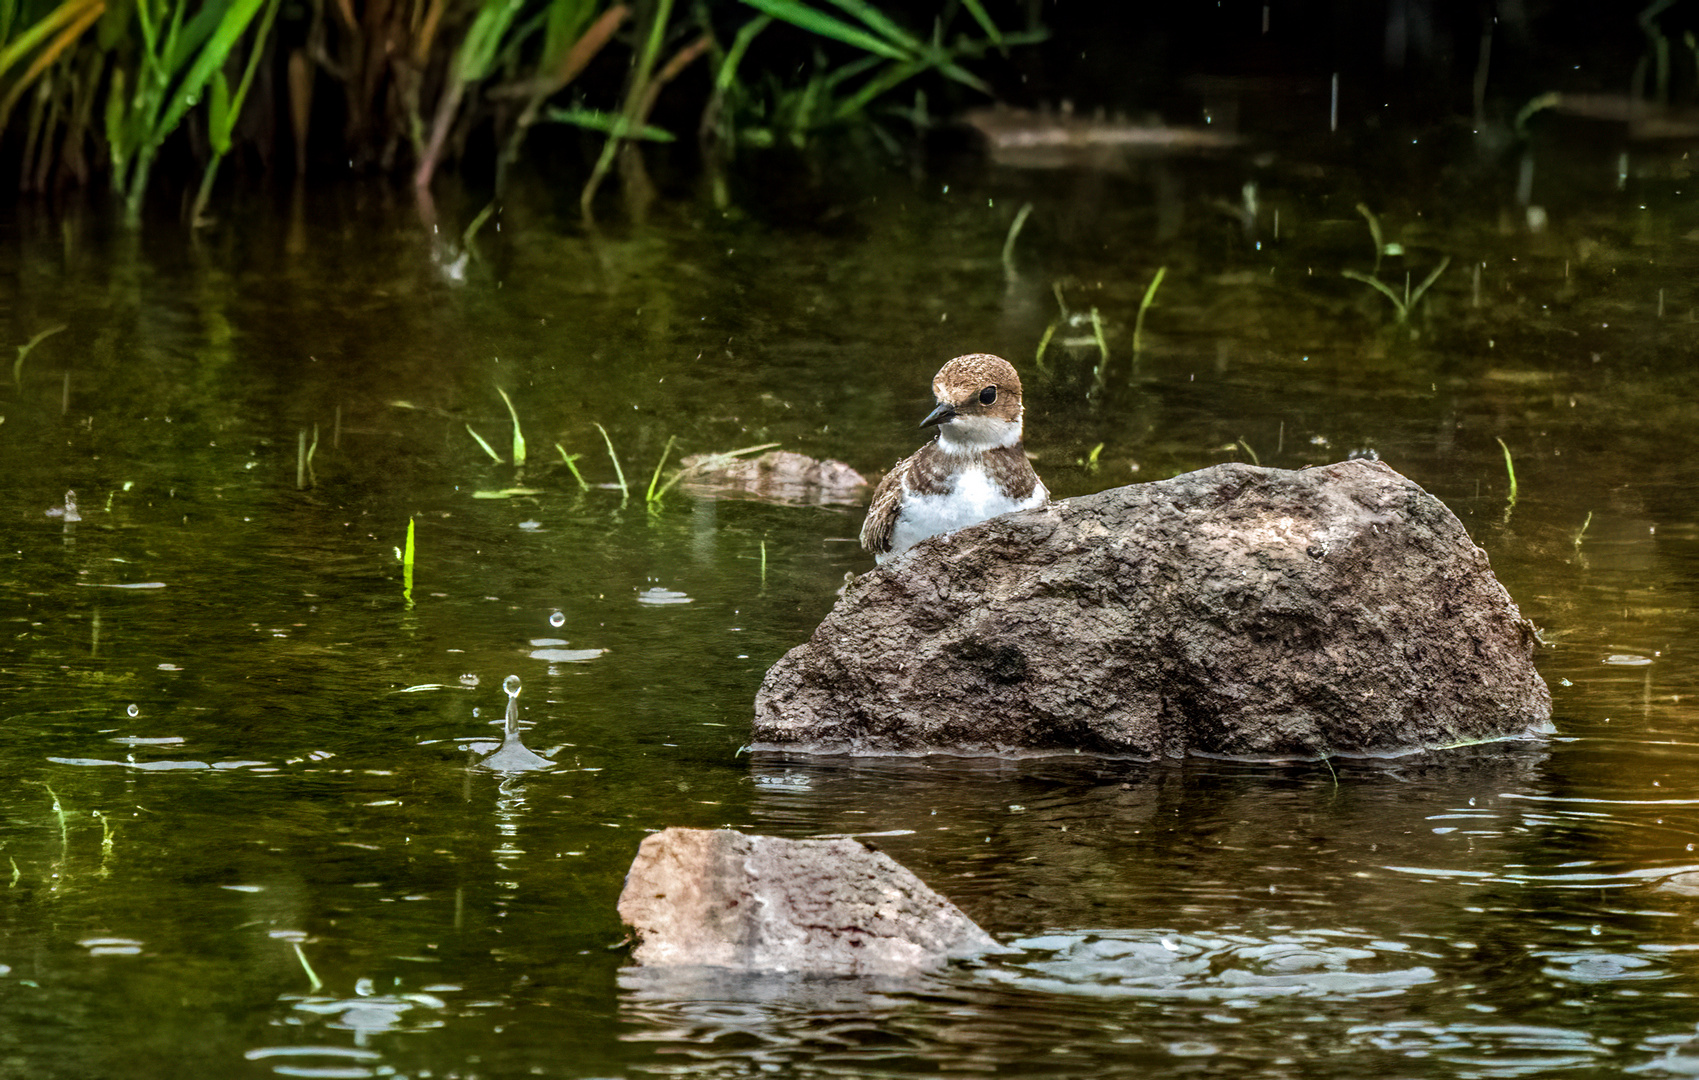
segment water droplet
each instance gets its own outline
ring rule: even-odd
[[[473,718],[478,718],[480,715],[480,710],[477,706],[472,709],[472,714]]]
[[[564,625],[566,618],[563,612],[555,609],[549,617],[549,622],[552,627],[558,628]]]
[[[135,704],[130,704],[127,708],[126,712],[129,717],[134,718],[139,715],[139,707]]]
[[[510,698],[515,698],[519,695],[521,688],[521,679],[516,675],[508,675],[503,683],[503,688]]]

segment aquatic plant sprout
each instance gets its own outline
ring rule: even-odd
[[[1513,464],[1511,452],[1502,437],[1498,437],[1497,441],[1502,449],[1508,478],[1508,490],[1507,501],[1504,514],[1504,522],[1508,523],[1517,501],[1518,493],[1518,486]],[[1589,513],[1589,522],[1592,517]]]
[[[1142,331],[1147,311],[1153,304],[1155,296],[1166,274],[1166,264],[1158,269],[1153,279],[1144,294],[1138,309],[1133,336],[1133,350],[1135,357],[1142,351]]]
[[[569,455],[560,444],[556,442],[555,447],[563,462],[579,485],[581,490],[588,491],[590,487],[575,463],[583,454],[575,454]]]
[[[412,595],[415,561],[415,520],[410,517],[405,542],[405,549],[402,555],[403,577],[403,594],[406,605],[410,608],[413,604]]]
[[[1397,325],[1403,325],[1408,321],[1410,313],[1449,265],[1451,258],[1447,255],[1422,282],[1412,290],[1407,276],[1405,291],[1402,298],[1389,286],[1375,277],[1350,269],[1341,271],[1342,276],[1369,285],[1384,296],[1395,306]]]
[[[629,488],[623,470],[613,446],[611,438],[605,428],[599,423],[593,424],[601,434],[606,445],[609,456],[615,469],[619,487],[622,493],[622,500],[629,498]]]
[[[515,468],[522,468],[527,458],[526,442],[523,435],[519,417],[511,399],[505,390],[496,387],[511,416],[513,425],[512,440],[512,462]]]
[[[658,505],[667,488],[657,490],[662,470],[674,444],[677,436],[669,436],[662,453],[653,473],[645,498],[646,503],[652,507]]]

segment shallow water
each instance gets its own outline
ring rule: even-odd
[[[1693,411],[1695,210],[1681,154],[1642,154],[1619,192],[1614,147],[1569,147],[1535,188],[1550,225],[1531,233],[1502,168],[1474,163],[1465,141],[1401,150],[1383,146],[1136,163],[1120,174],[1031,174],[969,166],[726,218],[692,202],[589,236],[542,192],[511,202],[466,262],[375,188],[254,205],[195,244],[162,221],[138,239],[109,231],[98,215],[16,214],[0,247],[0,325],[14,345],[58,323],[2,394],[4,642],[0,654],[0,1075],[42,1077],[862,1075],[962,1072],[1488,1077],[1699,1073],[1699,797],[1691,597],[1699,578]],[[652,511],[641,497],[659,458],[773,442],[875,473],[918,444],[930,375],[944,358],[975,349],[1013,358],[1027,381],[1029,447],[1054,494],[1074,495],[1235,459],[1296,468],[1369,448],[1452,506],[1543,635],[1558,737],[1401,760],[1310,763],[784,759],[740,753],[762,671],[817,624],[847,572],[865,570],[857,510],[698,498],[676,488]],[[913,982],[680,976],[629,969],[613,904],[641,836],[669,825],[870,836],[1017,952]],[[1379,270],[1395,291],[1453,260],[1402,328],[1388,300],[1338,271],[1373,269],[1362,199],[1405,250]],[[506,675],[520,675],[524,737],[556,767],[506,779],[470,765],[500,739]],[[531,457],[522,474],[480,450],[467,425],[508,458],[513,428],[497,387],[512,396]],[[1159,265],[1169,270],[1133,355],[1139,301]],[[1031,201],[1011,275],[998,257],[1011,219]],[[412,518],[418,547],[410,603],[398,557]],[[597,424],[605,427],[634,493],[623,500]],[[1095,306],[1111,356],[1086,343]],[[81,521],[51,516],[72,489]]]

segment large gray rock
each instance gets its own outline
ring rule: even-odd
[[[1195,754],[1277,758],[1397,753],[1550,731],[1550,694],[1533,665],[1535,634],[1448,508],[1380,462],[1351,461],[1297,472],[1230,464],[1006,515],[917,545],[910,554],[858,577],[808,642],[791,650],[768,672],[756,699],[756,748],[859,753],[1083,751],[1151,757]]]
[[[799,840],[674,827],[644,838],[618,902],[619,915],[637,932],[634,959],[645,965],[706,965],[747,971],[824,973],[846,975],[903,975],[939,967],[949,960],[1004,950],[965,915],[890,857],[852,839]]]

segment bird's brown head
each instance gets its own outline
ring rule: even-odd
[[[944,365],[935,376],[932,385],[937,407],[922,421],[922,426],[939,425],[943,444],[947,449],[965,451],[1013,445],[1020,441],[1023,407],[1020,379],[1013,366],[1003,359],[992,354],[976,353],[956,357]]]

